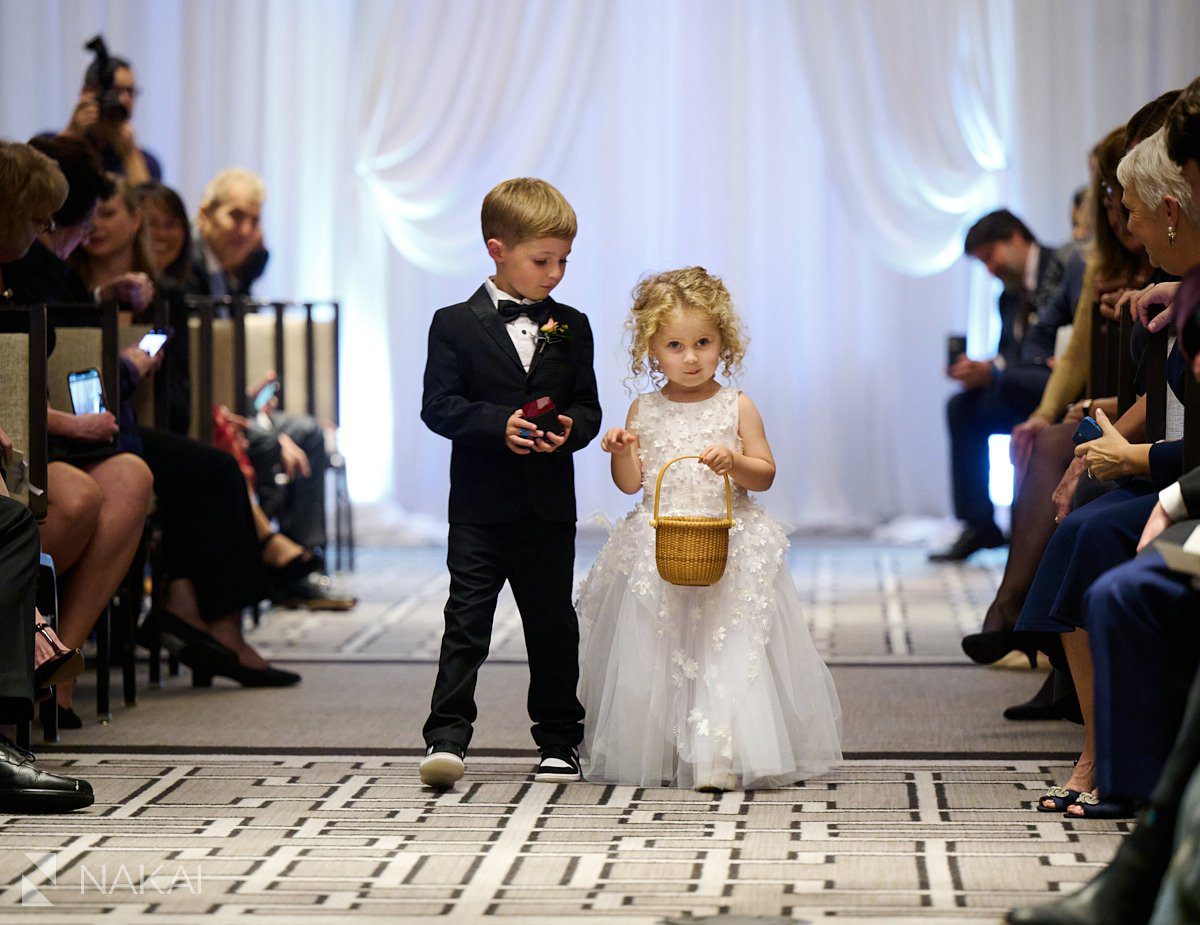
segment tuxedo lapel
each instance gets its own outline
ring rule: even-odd
[[[535,343],[535,349],[531,361],[529,370],[526,376],[527,382],[532,375],[547,345],[539,341]],[[550,313],[548,321],[553,319],[553,305],[555,304],[552,299],[548,296],[545,301],[550,304]]]
[[[500,349],[517,367],[524,377],[525,370],[504,322],[500,317],[485,287],[481,286],[467,303],[488,334]]]

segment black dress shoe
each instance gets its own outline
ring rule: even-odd
[[[57,722],[59,730],[70,730],[81,729],[83,725],[82,720],[72,707],[65,707],[61,705],[57,705],[57,711],[58,713]]]
[[[1124,841],[1110,864],[1079,890],[1053,903],[1032,907],[1018,907],[1008,912],[1005,921],[1013,925],[1133,925],[1147,922],[1152,912],[1171,854],[1173,827],[1155,818],[1155,810],[1148,806],[1142,813],[1137,827]]]
[[[1063,720],[1082,725],[1083,719],[1077,695],[1072,687],[1068,685],[1066,694],[1060,697],[1054,697],[1054,673],[1052,672],[1035,695],[1029,701],[1006,708],[1003,712],[1004,718],[1011,721],[1024,721]]]
[[[32,753],[18,747],[4,736],[0,736],[0,813],[66,812],[91,805],[95,799],[91,785],[86,781],[50,773],[36,767]]]
[[[1005,545],[1005,538],[1000,529],[993,524],[986,527],[968,525],[951,547],[943,551],[929,554],[929,562],[961,562],[979,550],[999,547]]]

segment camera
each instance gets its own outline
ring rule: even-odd
[[[99,89],[95,96],[99,105],[101,118],[107,121],[118,123],[128,121],[131,114],[129,108],[120,100],[120,91],[113,86],[116,68],[111,59],[102,36],[97,35],[83,46],[94,53],[95,59],[89,73],[94,71]]]

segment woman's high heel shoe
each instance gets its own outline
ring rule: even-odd
[[[1032,668],[1036,667],[1037,651],[1036,641],[1026,634],[1008,630],[999,630],[969,634],[962,639],[961,645],[964,652],[976,664],[992,664],[1002,658],[1011,651],[1017,650],[1025,654]]]
[[[68,648],[47,623],[40,621],[35,624],[35,686],[40,694],[51,686],[64,683],[73,679],[83,672],[85,665],[84,658],[81,650]]]
[[[193,669],[193,687],[210,687],[214,676],[224,676],[236,681],[244,687],[286,687],[295,685],[303,679],[298,674],[269,666],[263,669],[253,669],[239,665],[232,669],[226,667],[219,670],[205,671]]]

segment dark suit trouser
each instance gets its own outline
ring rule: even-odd
[[[0,722],[7,723],[31,719],[33,714],[34,680],[33,672],[35,595],[40,547],[40,539],[35,519],[31,512],[21,504],[8,498],[0,497]]]
[[[325,494],[326,473],[328,465],[324,433],[317,421],[308,415],[280,413],[273,416],[271,431],[252,426],[248,434],[248,453],[256,471],[258,492],[263,509],[271,517],[278,519],[281,533],[306,547],[323,547],[327,544]],[[307,477],[300,476],[284,486],[275,484],[275,475],[283,470],[278,437],[281,433],[290,437],[307,456],[312,474]]]
[[[1153,791],[1177,737],[1187,699],[1200,659],[1200,594],[1192,588],[1190,577],[1168,570],[1160,553],[1150,548],[1132,560],[1103,574],[1086,594],[1085,607],[1095,674],[1095,730],[1098,764],[1098,785],[1101,794],[1143,800]],[[1200,727],[1191,735],[1200,737]]]
[[[1009,433],[1015,425],[1024,421],[1037,405],[1049,375],[1049,370],[1040,366],[1017,366],[1004,371],[990,388],[964,390],[951,397],[947,405],[947,421],[950,435],[952,476],[955,516],[969,525],[984,528],[994,525],[994,508],[988,492],[989,471],[988,438],[993,434]]]
[[[427,745],[443,739],[467,748],[477,714],[474,695],[478,671],[488,654],[497,597],[507,579],[522,619],[530,671],[527,705],[534,740],[539,746],[576,745],[582,740],[584,711],[577,698],[579,629],[572,601],[575,524],[530,519],[502,524],[451,524],[446,558],[451,581],[437,675],[429,717],[422,731]]]

